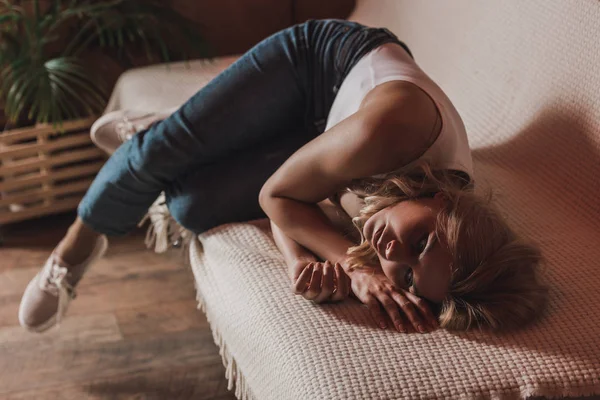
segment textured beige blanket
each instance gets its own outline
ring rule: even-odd
[[[600,392],[600,351],[597,332],[600,321],[597,304],[600,279],[591,267],[600,254],[587,239],[576,244],[577,249],[569,250],[557,245],[566,235],[548,236],[543,245],[550,259],[547,278],[554,287],[549,314],[540,324],[517,334],[494,336],[476,333],[452,334],[441,330],[431,334],[403,334],[377,328],[366,309],[353,299],[339,304],[316,305],[290,293],[282,257],[273,243],[266,219],[246,224],[223,225],[203,234],[192,244],[191,257],[200,301],[212,326],[215,340],[220,346],[231,388],[234,382],[237,398],[274,399],[390,399],[425,398],[516,398],[534,395],[580,395]],[[579,251],[590,252],[585,257],[574,255]]]
[[[405,335],[377,329],[364,308],[356,302],[317,306],[290,294],[282,260],[267,230],[251,224],[224,225],[199,236],[205,252],[192,248],[193,267],[200,295],[229,366],[228,373],[238,372],[236,394],[263,399],[510,398],[534,395],[561,396],[600,393],[600,4],[596,1],[506,1],[499,2],[451,1],[360,1],[353,20],[389,27],[413,48],[416,59],[448,93],[464,117],[474,154],[477,179],[482,186],[493,187],[502,209],[520,232],[539,241],[546,259],[544,277],[551,287],[549,314],[538,325],[517,334],[496,337],[472,333],[459,335],[441,331],[426,335]]]

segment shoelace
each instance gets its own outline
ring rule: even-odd
[[[116,124],[116,128],[117,134],[121,142],[124,142],[130,139],[137,132],[145,129],[145,126],[141,124],[135,124],[129,120],[127,116],[123,116],[123,120]]]
[[[142,226],[148,220],[150,220],[150,224],[146,233],[145,243],[147,248],[154,248],[155,253],[163,253],[170,247],[180,247],[184,253],[193,235],[192,233],[179,225],[171,216],[166,204],[166,199],[163,191],[149,209],[147,213],[137,226]]]
[[[49,261],[51,264],[46,278],[41,285],[41,289],[50,293],[58,297],[58,307],[56,317],[57,324],[59,323],[67,309],[69,302],[77,296],[73,286],[65,280],[69,272],[66,267],[62,267],[53,261]]]

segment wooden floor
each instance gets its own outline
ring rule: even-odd
[[[17,313],[21,296],[28,282],[38,271],[75,216],[70,213],[2,227],[4,243],[0,248],[0,399],[207,399],[232,400],[236,397],[227,390],[223,364],[203,313],[197,309],[192,273],[175,251],[165,255],[157,255],[144,247],[142,230],[124,238],[111,239],[107,255],[93,266],[78,287],[78,296],[71,304],[67,317],[59,327],[42,334],[29,333],[18,325]]]

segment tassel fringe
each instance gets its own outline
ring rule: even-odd
[[[213,322],[212,314],[207,307],[205,301],[194,279],[197,296],[196,297],[198,304],[197,308],[205,314],[211,328],[213,339],[215,343],[219,348],[219,353],[222,358],[223,364],[226,370],[225,375],[227,382],[227,389],[234,392],[237,399],[242,400],[257,400],[257,398],[253,395],[245,377],[239,368],[237,362],[230,352],[221,333],[217,327]]]
[[[183,257],[187,264],[190,265],[190,246],[195,235],[181,226],[172,218],[166,205],[166,199],[163,191],[152,205],[138,226],[142,226],[146,221],[150,221],[145,240],[146,247],[158,253],[162,253],[173,247],[180,248]],[[211,312],[207,309],[206,304],[194,280],[197,296],[198,308],[205,314],[210,325],[214,342],[218,346],[225,370],[225,376],[227,380],[227,390],[233,391],[238,400],[257,400],[251,390],[237,363],[229,351],[222,335],[214,323]],[[202,245],[198,241],[195,245]]]

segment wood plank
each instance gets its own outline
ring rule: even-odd
[[[78,197],[64,199],[55,202],[49,205],[43,205],[32,207],[28,207],[21,211],[13,212],[0,212],[0,225],[22,221],[31,218],[55,213],[59,213],[70,210],[76,209],[80,201],[83,196],[76,196]]]
[[[168,368],[143,372],[135,374],[119,375],[94,380],[77,385],[71,385],[9,394],[3,399],[8,400],[52,399],[68,400],[97,399],[128,399],[132,398],[150,400],[181,399],[208,400],[236,400],[235,394],[227,390],[226,382],[224,378],[225,370],[220,364],[211,365],[200,364],[179,368]]]
[[[79,193],[83,194],[89,187],[95,178],[89,178],[71,183],[58,185],[54,186],[50,191],[42,188],[29,190],[19,194],[11,195],[10,194],[0,199],[0,206],[7,206],[14,203],[21,204],[26,204],[46,199],[53,199],[57,196],[73,193]]]
[[[195,301],[195,290],[191,271],[179,261],[171,261],[168,256],[159,255],[146,250],[122,254],[117,257],[111,256],[111,248],[109,248],[109,254],[93,265],[77,287],[78,296],[70,305],[68,316],[85,315],[91,313],[103,313],[167,303],[180,300]],[[35,276],[50,253],[50,250],[39,258],[43,258],[36,267],[20,270],[25,272],[5,272],[0,275],[0,280],[4,278],[14,283],[13,288],[5,293],[0,293],[0,327],[18,324],[17,311],[23,293],[30,279]]]
[[[95,147],[91,147],[89,148],[79,149],[43,159],[41,159],[37,156],[13,162],[9,165],[0,165],[0,177],[7,176],[18,173],[34,172],[41,168],[47,168],[72,162],[88,160],[94,160],[98,158],[106,158],[106,153]]]
[[[147,339],[125,340],[98,343],[83,341],[70,341],[57,348],[42,347],[31,342],[26,352],[21,346],[2,346],[0,358],[0,374],[2,381],[0,388],[0,395],[9,393],[69,384],[79,384],[99,379],[106,381],[111,377],[146,373],[153,371],[202,365],[210,369],[222,363],[220,356],[215,353],[215,345],[209,332],[193,330],[152,337]]]
[[[74,221],[77,215],[75,211],[25,221],[3,227],[5,238],[4,246],[0,250],[2,254],[2,262],[0,262],[0,273],[6,271],[14,269],[31,269],[32,273],[41,267],[50,253],[66,233],[68,228]],[[119,256],[134,252],[143,252],[147,249],[144,244],[145,229],[137,228],[128,235],[122,237],[109,239],[110,244],[107,257],[115,257],[118,263]]]
[[[6,351],[8,347],[18,348],[22,349],[25,345],[30,352],[33,348],[46,349],[57,349],[61,347],[70,346],[74,344],[103,343],[121,341],[123,337],[120,331],[117,320],[114,314],[110,313],[103,314],[84,315],[62,320],[59,328],[53,328],[42,334],[27,331],[19,326],[13,326],[0,328],[0,354]]]
[[[160,255],[147,251],[143,243],[144,231],[139,229],[124,237],[110,239],[110,247],[107,256],[91,269],[82,282],[80,292],[59,329],[54,328],[43,334],[29,333],[17,326],[17,312],[22,292],[29,281],[37,272],[75,217],[74,212],[6,226],[6,245],[0,249],[0,325],[5,324],[0,330],[0,399],[141,399],[174,399],[235,400],[234,394],[227,391],[222,361],[203,313],[197,310],[192,273],[175,251]]]
[[[64,131],[66,132],[86,129],[90,127],[96,119],[96,117],[91,117],[89,118],[70,121],[65,121],[61,127],[55,127],[51,124],[40,124],[33,127],[28,127],[8,130],[6,131],[0,132],[0,144],[7,145],[23,140],[31,139],[41,135],[48,135],[60,131]]]
[[[145,306],[128,308],[116,311],[116,317],[119,325],[120,331],[124,338],[129,339],[182,331],[194,329],[208,329],[209,325],[206,319],[194,312],[197,308],[197,301],[194,299],[190,299],[166,303],[156,304]]]
[[[43,262],[42,260],[39,267],[27,269],[19,268],[10,269],[4,272],[0,273],[0,304],[2,304],[2,299],[5,299],[10,296],[20,296],[30,280],[39,270]],[[45,253],[44,262],[47,255]]]
[[[7,147],[0,150],[0,160],[7,159],[18,158],[36,154],[40,152],[47,152],[54,151],[70,147],[88,144],[92,144],[88,130],[77,134],[71,134],[62,138],[51,140],[45,143],[34,143],[18,144]]]
[[[81,295],[73,305],[71,311],[72,315],[84,314],[88,312],[106,312],[110,310],[121,310],[127,308],[139,307],[164,303],[170,301],[195,299],[195,291],[191,271],[183,270],[180,265],[176,265],[177,270],[173,271],[168,268],[150,271],[147,264],[143,264],[140,260],[134,261],[139,267],[139,272],[131,272],[122,277],[118,277],[116,268],[129,269],[126,263],[116,265],[111,269],[106,265],[111,261],[106,259],[100,261],[95,268],[96,274],[90,274],[87,281],[82,281],[79,291]],[[156,268],[162,268],[159,263]]]
[[[19,177],[7,182],[0,182],[0,191],[7,191],[26,188],[43,183],[49,183],[64,179],[78,177],[86,177],[99,171],[105,162],[102,160],[79,166],[67,168],[58,171],[54,171],[50,174],[42,174],[38,173],[25,177]]]

